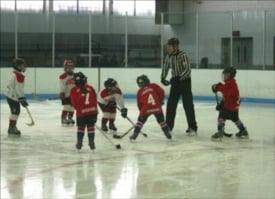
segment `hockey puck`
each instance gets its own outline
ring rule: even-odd
[[[116,144],[116,149],[121,149],[121,145],[119,143],[117,146]]]

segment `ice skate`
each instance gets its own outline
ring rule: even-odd
[[[18,130],[16,126],[9,126],[8,131],[8,135],[10,135],[13,136],[11,135],[20,136],[21,135],[21,131]]]
[[[197,135],[197,128],[189,128],[186,130],[186,134],[189,136],[193,136]]]
[[[95,150],[95,147],[94,138],[90,138],[89,136],[89,145],[91,150]]]
[[[68,126],[70,124],[68,119],[66,117],[62,117],[61,120],[62,127],[63,126]]]
[[[114,123],[109,123],[109,130],[114,133],[118,130],[117,129]]]
[[[211,140],[214,141],[222,141],[223,136],[224,132],[223,131],[219,131],[217,132],[213,135],[211,136]]]
[[[76,149],[79,150],[82,148],[82,139],[79,139],[77,140]]]
[[[165,130],[167,131],[164,131],[164,133],[167,139],[172,139],[172,136],[169,130]]]
[[[138,137],[139,133],[140,132],[135,132],[130,136],[129,140],[130,138],[130,141],[132,141],[136,139]]]
[[[107,132],[108,130],[106,123],[107,122],[102,122],[101,126],[101,130],[104,132]]]
[[[239,138],[244,139],[248,138],[248,132],[245,128],[244,130],[240,131],[239,132],[234,135]]]
[[[73,126],[75,123],[75,121],[71,118],[73,117],[68,117],[70,118],[66,121],[68,121],[68,125],[69,125]]]

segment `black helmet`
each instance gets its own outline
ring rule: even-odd
[[[236,69],[233,67],[228,67],[224,68],[224,69],[222,73],[225,74],[225,73],[229,74],[231,78],[234,78],[236,74]]]
[[[22,70],[20,66],[24,64],[25,64],[25,60],[21,58],[15,58],[14,60],[13,58],[12,65],[15,70],[22,72],[20,71]]]
[[[150,82],[149,78],[145,75],[140,75],[142,76],[138,76],[136,82],[137,80],[137,83],[139,87],[143,87],[149,84],[150,84]]]
[[[178,47],[179,45],[179,39],[174,37],[169,39],[168,38],[167,45],[172,45],[174,47]]]
[[[117,81],[116,80],[112,78],[108,78],[104,83],[105,88],[109,90],[110,89],[115,86],[117,86]]]
[[[81,86],[87,83],[87,77],[81,72],[77,72],[79,73],[74,73],[73,78],[76,86]]]

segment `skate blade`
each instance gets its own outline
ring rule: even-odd
[[[241,136],[236,138],[244,140],[249,139],[249,136]]]
[[[212,141],[217,142],[222,142],[222,138],[211,138]]]
[[[17,138],[21,137],[21,134],[8,134],[8,137],[11,138]]]
[[[197,136],[197,133],[196,132],[192,132],[191,133],[187,133],[186,132],[187,136],[193,137],[191,136]]]

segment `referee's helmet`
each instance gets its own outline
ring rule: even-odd
[[[174,47],[178,47],[179,45],[179,39],[174,37],[169,39],[168,38],[167,45],[170,45]]]

